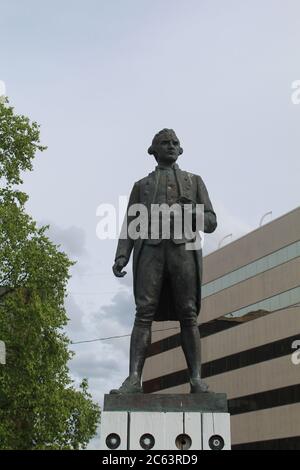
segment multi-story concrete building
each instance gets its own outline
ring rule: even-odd
[[[295,348],[300,339],[300,207],[206,256],[203,262],[202,308],[199,318],[199,328],[202,339],[202,374],[212,391],[227,392],[231,417],[232,449],[300,449],[300,355]],[[153,323],[153,330],[164,330],[154,332],[151,347],[144,371],[144,390],[149,393],[182,393],[189,392],[188,375],[185,360],[181,349],[178,322]]]

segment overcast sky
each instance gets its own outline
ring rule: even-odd
[[[27,209],[37,221],[51,223],[50,236],[76,261],[66,306],[70,322],[67,335],[75,341],[130,333],[134,315],[130,273],[122,280],[114,279],[111,270],[117,241],[98,240],[96,236],[96,208],[101,202],[117,204],[119,196],[128,194],[134,182],[149,173],[156,163],[146,152],[154,134],[163,127],[175,128],[185,151],[178,161],[180,167],[202,176],[207,186],[219,220],[218,230],[206,240],[206,252],[216,249],[223,236],[233,232],[233,240],[256,228],[262,215],[272,209],[273,219],[299,206],[299,138],[300,106],[291,103],[292,83],[300,78],[300,4],[298,0],[84,0],[44,1],[0,0],[0,79],[6,83],[6,92],[17,111],[41,123],[42,143],[48,145],[48,151],[37,156],[32,173],[24,177],[25,188],[31,197]],[[88,377],[94,398],[101,403],[104,393],[119,385],[127,375],[129,339],[125,338],[74,345],[75,357],[70,366],[75,380]],[[99,443],[96,438],[90,445],[96,448]]]

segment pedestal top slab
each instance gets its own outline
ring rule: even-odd
[[[104,395],[104,406],[103,411],[120,411],[159,412],[219,412],[228,413],[227,396],[225,393],[221,393],[205,392],[207,393],[183,394],[130,394],[126,395],[108,394]]]

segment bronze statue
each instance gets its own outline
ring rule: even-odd
[[[143,392],[141,382],[143,368],[151,340],[151,321],[179,320],[181,329],[181,341],[189,372],[191,393],[207,392],[208,385],[201,379],[201,359],[200,336],[197,323],[201,303],[202,249],[187,250],[186,245],[189,241],[184,234],[178,239],[171,234],[171,239],[156,238],[152,239],[149,225],[149,238],[140,238],[133,240],[130,236],[119,239],[113,269],[115,276],[122,277],[127,273],[123,269],[128,262],[133,249],[133,266],[134,292],[136,307],[136,316],[131,337],[129,375],[119,389],[113,390],[109,393],[123,394]],[[175,132],[170,129],[164,129],[155,135],[148,152],[156,158],[157,165],[154,171],[134,184],[129,201],[128,208],[133,204],[140,203],[149,208],[151,204],[166,204],[170,206],[177,202],[181,207],[189,202],[194,209],[195,204],[204,204],[204,232],[212,233],[217,227],[216,217],[206,188],[200,176],[180,170],[175,161],[183,151]],[[127,227],[134,217],[128,216],[126,221]]]

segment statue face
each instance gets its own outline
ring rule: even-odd
[[[155,155],[158,162],[172,163],[176,161],[181,152],[180,144],[175,134],[163,134],[159,139],[155,146]]]

